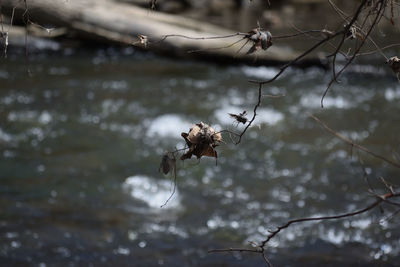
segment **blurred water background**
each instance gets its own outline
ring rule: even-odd
[[[291,69],[278,81],[264,89],[266,94],[285,94],[282,98],[264,98],[257,118],[239,146],[234,146],[225,134],[226,144],[218,147],[218,165],[211,159],[191,160],[178,165],[177,191],[166,207],[160,208],[172,191],[172,179],[157,172],[162,152],[184,145],[179,133],[189,130],[192,123],[207,122],[217,129],[240,130],[227,114],[246,110],[250,112],[257,100],[257,88],[246,80],[271,77],[279,70],[270,67],[226,66],[187,61],[177,61],[138,52],[131,48],[102,48],[95,50],[72,50],[31,54],[28,63],[23,55],[11,52],[9,58],[0,62],[0,266],[264,266],[260,255],[238,254],[207,254],[208,249],[249,246],[249,241],[260,241],[266,236],[267,230],[292,218],[335,214],[360,208],[373,201],[364,178],[366,172],[374,188],[382,188],[377,178],[382,177],[396,184],[400,170],[351,148],[328,133],[308,117],[308,112],[314,114],[340,133],[380,154],[393,158],[399,150],[400,86],[393,74],[381,64],[382,58],[371,58],[368,64],[355,64],[332,89],[325,100],[325,109],[320,108],[320,98],[330,77],[319,68]],[[342,220],[294,225],[272,240],[267,249],[268,257],[278,266],[396,266],[400,259],[400,245],[399,216],[386,220],[393,210],[385,209],[383,214],[378,208],[370,213]]]
[[[0,266],[266,266],[260,255],[234,253],[208,254],[209,249],[236,247],[251,247],[251,242],[263,241],[269,230],[291,219],[308,216],[333,215],[362,208],[375,200],[368,192],[368,183],[380,193],[385,192],[379,177],[398,185],[399,170],[362,152],[358,152],[330,134],[307,115],[314,114],[341,134],[394,161],[399,161],[400,84],[379,53],[357,60],[331,89],[324,101],[324,108],[320,108],[321,97],[330,79],[331,70],[290,68],[278,81],[264,87],[264,94],[285,95],[279,98],[264,98],[256,120],[238,146],[233,145],[228,135],[223,136],[226,143],[217,148],[219,156],[217,163],[209,157],[177,164],[177,190],[165,207],[160,207],[170,196],[173,189],[173,178],[157,172],[164,151],[182,147],[185,143],[180,134],[188,131],[193,123],[205,122],[217,129],[242,130],[228,114],[247,110],[250,116],[257,99],[257,86],[247,80],[272,78],[279,70],[273,67],[237,65],[233,66],[166,58],[138,51],[133,47],[81,47],[73,42],[69,48],[51,40],[34,43],[31,39],[29,45],[29,56],[11,46],[7,58],[0,61]],[[388,205],[365,214],[342,220],[296,224],[284,230],[267,245],[267,256],[275,266],[397,266],[400,261],[400,216],[391,216],[395,210]],[[184,12],[187,16],[197,18],[206,16],[208,21],[239,31],[246,31],[255,27],[257,20],[277,35],[294,31],[294,25],[301,29],[317,29],[338,19],[328,4],[287,5],[274,3],[278,10],[260,9],[249,4],[241,9],[220,8],[221,1],[211,1],[202,12],[195,8]],[[397,42],[398,29],[380,30],[376,39],[381,46]],[[310,37],[306,36],[295,41],[288,40],[276,44],[289,49],[300,50],[310,46]],[[166,1],[160,2],[160,9],[175,7]],[[384,50],[387,56],[398,55],[398,50]],[[357,2],[343,1],[343,5],[353,6]],[[342,28],[339,21],[334,28]],[[198,5],[202,1],[189,1]]]

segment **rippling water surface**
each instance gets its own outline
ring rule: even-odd
[[[240,66],[231,67],[172,60],[139,54],[132,50],[109,49],[83,53],[32,55],[28,63],[22,57],[14,56],[0,62],[0,237],[0,265],[43,266],[217,266],[263,266],[260,255],[236,254],[207,254],[208,249],[249,246],[249,242],[262,241],[268,230],[293,218],[341,213],[363,207],[374,200],[368,192],[365,176],[379,192],[383,192],[378,177],[398,185],[399,170],[381,161],[349,147],[322,129],[308,114],[314,114],[343,135],[393,160],[399,160],[400,83],[380,64],[355,65],[327,95],[324,110],[320,106],[320,98],[329,79],[327,73],[320,69],[290,70],[277,82],[265,87],[264,94],[285,94],[280,98],[264,98],[257,118],[239,146],[232,145],[228,136],[223,136],[227,144],[218,147],[218,164],[207,158],[177,164],[177,192],[165,207],[159,208],[170,196],[173,186],[172,179],[157,172],[162,153],[184,145],[180,133],[189,129],[192,123],[207,122],[217,129],[241,130],[226,113],[250,112],[257,101],[257,88],[246,80],[270,77],[277,72],[276,68]],[[325,263],[340,266],[395,266],[400,260],[400,216],[390,218],[394,208],[385,206],[369,213],[343,220],[297,224],[285,230],[269,244],[267,249],[270,260],[278,266],[320,266]],[[33,76],[27,75],[27,63]]]

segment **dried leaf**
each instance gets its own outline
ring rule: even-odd
[[[200,134],[200,129],[201,131],[200,125],[195,125],[190,129],[187,139],[188,137],[188,139],[191,143],[196,144],[198,143],[198,138]]]
[[[250,54],[254,53],[257,49],[257,45],[255,44],[253,44],[247,52],[246,54]]]
[[[197,158],[201,158],[203,156],[213,157],[217,158],[217,153],[214,148],[219,145],[220,142],[222,142],[222,135],[214,130],[213,128],[206,124],[202,122],[198,123],[200,124],[195,124],[189,131],[188,133],[182,133],[181,136],[185,139],[187,146],[188,144],[189,149],[183,156],[182,154],[181,160],[190,159],[194,154]]]
[[[170,153],[166,152],[163,156],[160,164],[159,171],[162,171],[165,175],[169,173],[171,171],[175,169],[175,163],[176,161],[174,156]]]
[[[217,158],[217,153],[215,149],[209,146],[210,147],[208,147],[204,149],[203,150],[201,156],[213,157]]]
[[[246,54],[250,54],[256,51],[261,49],[266,50],[271,46],[272,46],[272,36],[270,32],[268,31],[262,31],[258,28],[256,28],[252,30],[248,32],[248,33],[245,37],[249,40],[253,42],[253,44]]]

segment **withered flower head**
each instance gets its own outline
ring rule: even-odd
[[[217,158],[217,153],[215,147],[219,145],[222,141],[222,137],[220,133],[215,131],[212,127],[202,122],[199,123],[192,126],[188,133],[182,133],[181,136],[185,139],[186,143],[189,148],[188,152],[181,156],[181,160],[190,159],[194,154],[197,158],[201,158],[203,156],[213,157]]]

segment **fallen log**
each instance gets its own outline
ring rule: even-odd
[[[193,39],[181,37],[204,38],[218,36],[234,35],[235,32],[211,24],[190,19],[180,16],[169,15],[123,3],[110,0],[85,0],[77,1],[55,0],[26,0],[28,11],[29,19],[41,25],[54,25],[58,27],[64,27],[78,32],[81,38],[127,45],[136,45],[142,48],[158,53],[173,56],[199,58],[229,63],[234,62],[241,62],[253,64],[279,64],[290,61],[299,54],[288,48],[273,46],[267,50],[248,55],[244,52],[250,48],[252,44],[247,44],[239,54],[238,50],[245,43],[245,39],[235,45],[230,45],[244,37],[239,35],[228,38],[206,39]],[[26,11],[25,1],[19,0],[2,0],[1,6],[9,11],[15,7],[21,13]],[[308,57],[302,64],[321,64],[318,59]],[[138,35],[144,35],[148,37],[149,42],[147,46],[141,44]],[[187,53],[191,50],[196,50],[196,53]],[[163,40],[166,35],[171,35]]]

